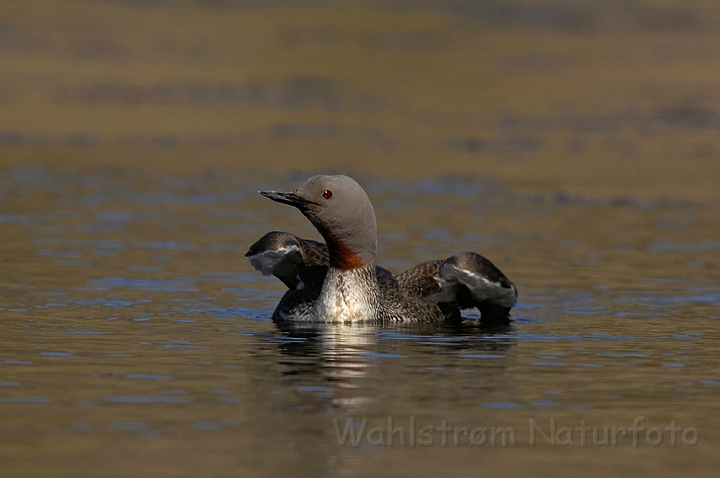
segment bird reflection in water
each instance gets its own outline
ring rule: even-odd
[[[464,320],[452,323],[428,323],[398,324],[380,327],[370,324],[320,323],[277,323],[280,363],[284,368],[284,374],[295,386],[304,390],[318,392],[314,395],[322,400],[316,407],[334,409],[349,413],[376,408],[379,398],[373,381],[388,374],[378,374],[378,367],[391,361],[398,361],[396,374],[403,375],[404,368],[431,367],[440,363],[456,362],[460,356],[483,354],[490,356],[505,356],[504,360],[494,360],[491,367],[484,367],[487,373],[484,378],[477,377],[486,388],[494,388],[493,384],[501,381],[515,344],[512,325],[486,327],[478,320]]]

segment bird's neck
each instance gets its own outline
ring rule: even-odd
[[[332,233],[325,233],[323,236],[328,247],[330,266],[333,268],[345,271],[367,267],[374,269],[375,263],[374,254],[361,254],[355,251],[344,242]]]

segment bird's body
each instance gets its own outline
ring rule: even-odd
[[[273,315],[274,320],[285,322],[341,322],[345,323],[436,322],[460,317],[460,309],[478,307],[485,323],[508,322],[510,309],[516,304],[517,292],[514,285],[488,260],[476,253],[464,252],[446,259],[423,263],[397,276],[375,264],[377,232],[373,208],[363,189],[348,176],[314,176],[292,193],[262,192],[266,197],[298,208],[313,223],[325,240],[325,244],[300,238],[289,233],[275,231],[268,233],[251,246],[246,255],[254,267],[265,275],[275,275],[290,289],[282,298]]]

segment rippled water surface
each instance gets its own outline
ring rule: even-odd
[[[307,177],[303,174],[267,177],[261,175],[145,176],[112,169],[82,173],[70,168],[15,167],[2,176],[0,187],[0,417],[0,456],[20,476],[76,476],[79,463],[87,476],[142,474],[149,476],[240,476],[255,471],[302,475],[429,474],[451,469],[456,475],[534,469],[539,475],[558,476],[557,463],[587,467],[587,475],[621,474],[625,470],[639,476],[688,472],[713,475],[718,468],[720,365],[717,349],[720,294],[718,283],[718,209],[715,203],[525,193],[479,178],[452,178],[428,181],[390,181],[371,176],[357,177],[374,203],[379,223],[379,262],[397,273],[415,263],[470,249],[490,257],[517,285],[521,296],[510,328],[482,330],[474,313],[459,327],[385,329],[339,326],[311,329],[278,328],[269,318],[284,289],[281,282],[255,273],[242,255],[250,244],[266,231],[281,228],[314,239],[317,235],[296,210],[260,198],[257,189],[289,189]],[[635,448],[631,431],[633,420],[642,426]]]

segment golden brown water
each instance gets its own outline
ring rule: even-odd
[[[247,476],[251,475],[370,476],[508,474],[522,476],[716,476],[718,472],[720,365],[718,353],[720,125],[720,12],[710,0],[671,4],[592,2],[449,3],[351,2],[303,8],[235,2],[37,2],[4,2],[0,10],[0,466],[1,476]],[[290,189],[315,172],[349,172],[367,189],[379,219],[379,263],[397,272],[422,261],[472,249],[489,257],[517,284],[521,296],[511,328],[482,331],[472,313],[459,328],[279,328],[268,319],[283,292],[282,283],[255,273],[241,254],[263,233],[277,228],[315,239],[318,235],[298,212],[256,195],[259,189]],[[636,445],[629,427],[639,424]]]
[[[491,470],[530,470],[542,463],[568,471],[592,463],[598,473],[608,473],[621,463],[633,470],[673,469],[710,470],[716,468],[716,406],[720,384],[717,353],[718,330],[717,241],[708,241],[707,230],[718,230],[716,208],[694,202],[592,200],[581,196],[522,195],[496,184],[469,180],[392,181],[370,177],[360,178],[374,201],[379,220],[380,262],[398,271],[408,265],[468,248],[486,253],[519,285],[521,297],[511,328],[488,333],[477,327],[472,315],[461,328],[382,330],[342,327],[314,330],[281,330],[268,320],[283,290],[280,283],[252,272],[240,253],[264,231],[278,227],[314,235],[297,211],[274,204],[254,193],[270,184],[289,188],[298,178],[245,179],[237,175],[187,179],[53,172],[40,168],[14,167],[4,178],[5,208],[22,210],[22,202],[44,193],[48,205],[41,210],[0,214],[3,247],[1,392],[3,463],[15,475],[111,475],[194,476],[212,470],[213,476],[251,472],[317,474],[410,473],[451,468],[458,473],[471,473],[479,466]],[[661,428],[663,443],[651,447],[642,431],[636,449],[630,437],[617,436],[617,446],[596,446],[589,431],[583,447],[579,432],[572,431],[573,446],[550,445],[536,430],[536,444],[530,444],[530,419],[547,435],[553,419],[558,427],[596,427],[602,442],[604,428],[630,427],[636,417],[646,417],[641,426]],[[417,433],[422,426],[440,427],[444,419],[450,428],[513,428],[516,444],[471,446],[468,435],[431,434],[432,446]],[[348,419],[386,430],[340,446],[333,419],[337,419],[341,438]],[[698,431],[697,444],[686,446],[678,432],[675,447],[667,430],[671,423]],[[405,431],[395,433],[393,447],[387,444],[388,417]],[[415,447],[410,448],[410,417],[416,422]]]

